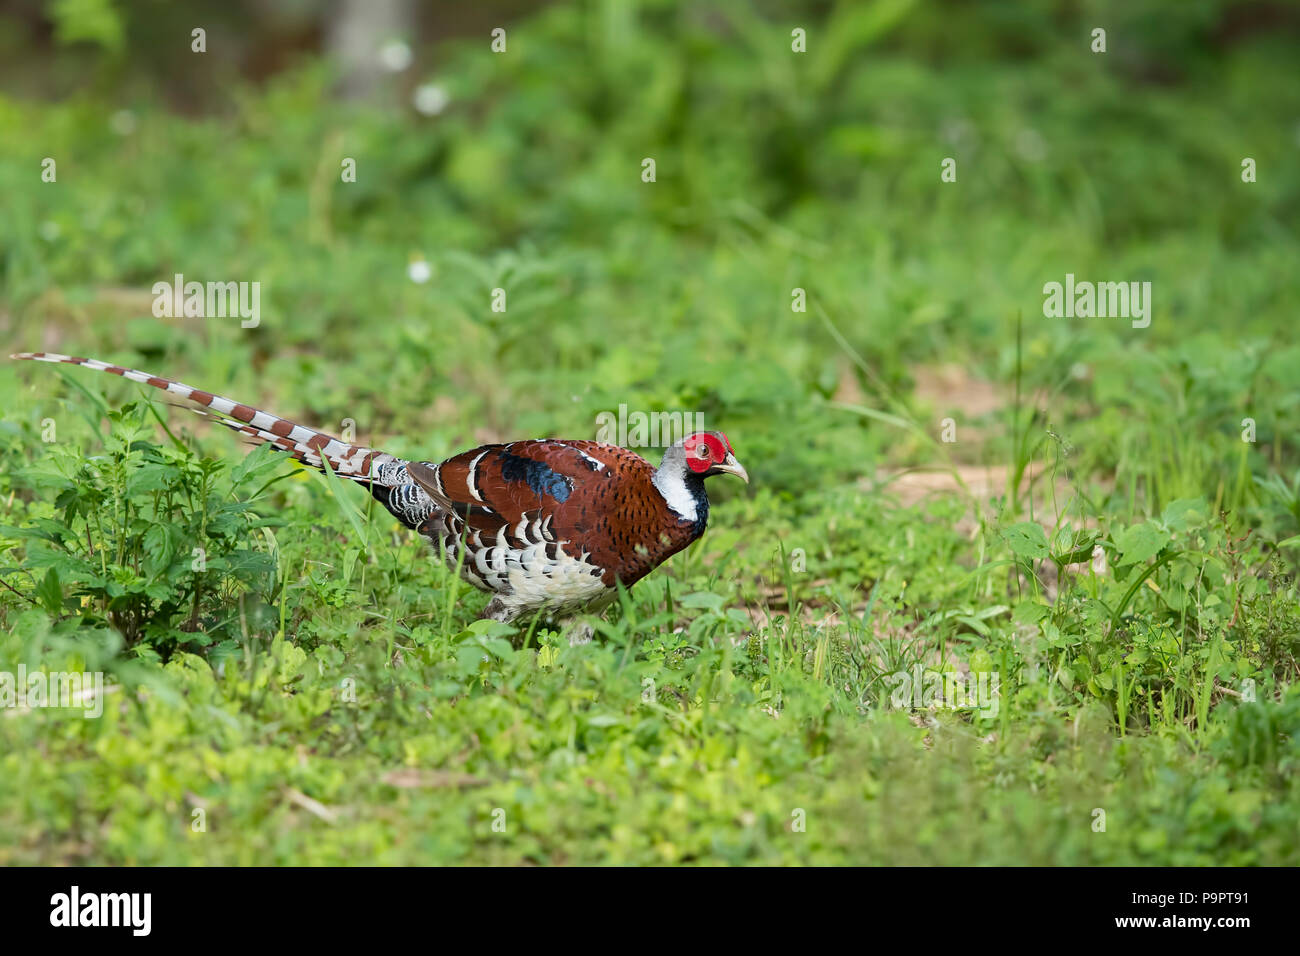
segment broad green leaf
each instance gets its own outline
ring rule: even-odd
[[[1201,498],[1179,499],[1170,503],[1164,510],[1161,520],[1169,529],[1175,532],[1187,531],[1203,525],[1208,517],[1208,506],[1202,497]]]
[[[1051,608],[1035,601],[1027,601],[1016,606],[1012,615],[1013,622],[1023,625],[1035,625],[1050,613]]]
[[[1116,563],[1120,566],[1135,563],[1144,562],[1155,555],[1168,543],[1169,534],[1150,522],[1145,522],[1126,529],[1114,540],[1122,558]]]
[[[57,568],[51,567],[46,573],[36,591],[37,595],[42,605],[50,615],[56,616],[61,612],[63,593]]]
[[[1046,534],[1041,526],[1034,522],[1020,522],[1006,529],[1002,533],[1008,545],[1016,556],[1023,559],[1046,559],[1049,555]]]
[[[467,630],[470,634],[484,638],[492,638],[505,637],[517,633],[518,629],[514,626],[504,622],[488,619],[478,619],[469,624]]]
[[[694,608],[703,608],[716,611],[720,610],[724,602],[724,597],[708,592],[696,592],[680,598],[678,603],[683,607]]]

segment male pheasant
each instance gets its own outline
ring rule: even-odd
[[[357,446],[255,408],[181,383],[92,359],[48,353],[20,353],[11,358],[80,365],[153,386],[198,406],[191,409],[249,437],[253,444],[268,443],[298,461],[324,471],[323,461],[338,475],[361,484],[402,523],[434,543],[448,565],[472,585],[493,595],[482,616],[505,622],[538,614],[555,621],[601,611],[614,599],[619,584],[628,588],[704,533],[710,511],[703,480],[717,474],[733,474],[748,483],[748,475],[722,432],[696,432],[668,447],[659,468],[625,448],[596,441],[546,439],[482,445],[438,463],[405,460],[375,449]],[[590,629],[582,629],[575,641],[589,637]]]

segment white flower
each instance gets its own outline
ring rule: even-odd
[[[384,68],[393,73],[401,72],[408,68],[412,61],[412,51],[406,43],[401,41],[393,41],[384,45],[379,52],[379,59]]]
[[[445,89],[437,84],[423,84],[414,91],[413,102],[415,108],[421,115],[432,116],[442,114],[449,102],[449,97]]]
[[[418,284],[422,284],[428,281],[432,275],[432,269],[428,262],[423,259],[417,259],[411,261],[408,266],[408,277],[414,282]]]
[[[110,119],[110,128],[117,134],[121,136],[127,136],[135,131],[137,124],[135,115],[130,109],[123,109],[114,113]]]

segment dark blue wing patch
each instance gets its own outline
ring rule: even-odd
[[[572,488],[570,480],[565,476],[556,472],[543,462],[501,451],[498,455],[501,463],[501,478],[507,482],[524,481],[532,492],[540,497],[549,494],[558,502],[565,502],[570,495]]]

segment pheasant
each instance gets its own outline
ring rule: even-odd
[[[406,460],[378,450],[355,445],[241,403],[171,380],[91,359],[39,352],[15,354],[12,358],[84,366],[155,387],[194,404],[192,410],[248,437],[251,444],[267,443],[302,463],[363,485],[401,523],[432,542],[449,568],[473,586],[492,595],[481,617],[506,622],[539,614],[555,623],[603,610],[616,596],[619,585],[628,588],[704,534],[710,512],[704,479],[729,473],[748,483],[748,476],[723,432],[695,432],[669,446],[658,469],[640,455],[621,447],[596,441],[547,439],[481,445],[438,463]],[[573,644],[590,640],[590,627],[579,625],[569,631]]]

